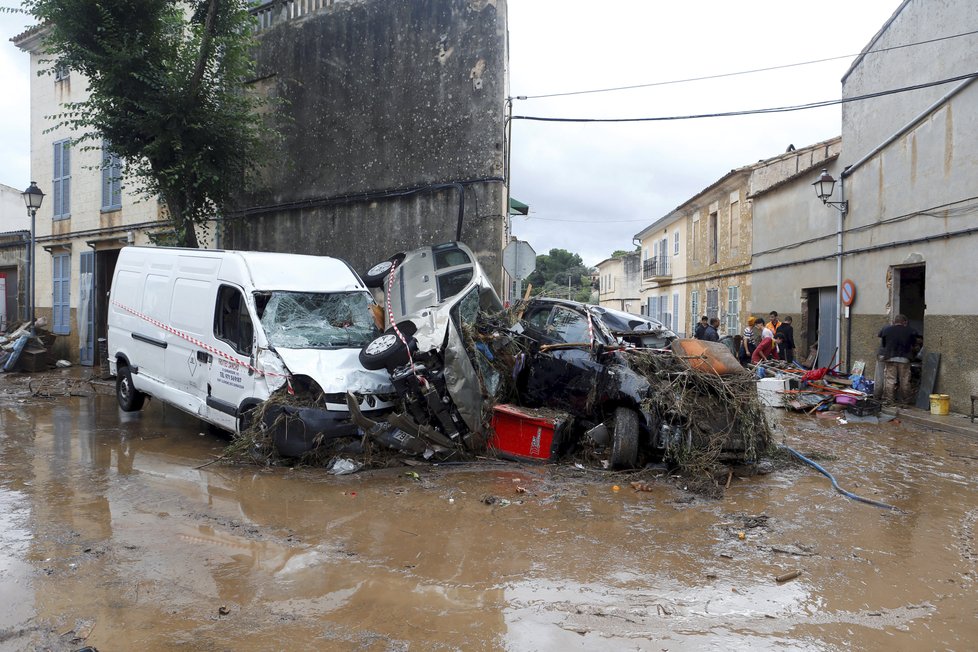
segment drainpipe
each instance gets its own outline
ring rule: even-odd
[[[843,233],[845,218],[848,212],[848,205],[845,198],[845,176],[840,173],[840,198],[841,204],[839,214],[837,241],[837,308],[838,312],[836,324],[836,341],[839,353],[839,359],[841,363],[842,329],[842,323],[844,312],[844,307],[842,303],[843,263],[844,248]],[[847,362],[844,371],[848,375],[849,344],[847,340],[846,345],[846,356]],[[829,360],[830,368],[835,360]]]

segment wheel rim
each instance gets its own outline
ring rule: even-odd
[[[368,276],[378,276],[389,272],[393,264],[391,261],[384,261],[377,264],[370,268],[367,273]]]
[[[130,398],[131,390],[130,384],[128,378],[123,378],[120,382],[120,396],[124,402],[129,402]]]
[[[386,334],[377,338],[366,347],[365,352],[368,355],[376,355],[381,354],[393,347],[397,341],[397,337],[393,334]]]

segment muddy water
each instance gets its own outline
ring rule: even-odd
[[[777,430],[792,447],[818,457],[846,489],[902,508],[892,512],[847,500],[810,468],[791,465],[765,477],[734,478],[723,500],[697,499],[662,477],[646,493],[597,472],[511,465],[416,468],[418,479],[401,470],[332,478],[319,471],[202,465],[220,453],[224,442],[191,419],[153,403],[138,415],[121,414],[111,396],[1,403],[0,427],[0,649],[72,650],[89,644],[101,650],[624,650],[772,649],[785,650],[884,649],[972,649],[978,639],[975,596],[978,445],[974,441],[897,424],[841,426],[835,422],[777,415]],[[795,569],[802,575],[781,584],[774,577]]]

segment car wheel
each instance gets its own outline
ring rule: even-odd
[[[390,369],[406,363],[408,359],[408,349],[400,339],[397,334],[392,331],[388,331],[375,339],[364,347],[359,354],[359,361],[364,368],[369,370]],[[406,341],[411,344],[412,340],[409,336]]]
[[[119,365],[117,372],[116,392],[118,404],[123,411],[130,412],[139,411],[143,406],[147,395],[135,389],[130,371],[128,365]]]
[[[362,277],[364,282],[367,287],[383,287],[392,268],[396,264],[400,264],[404,258],[404,254],[398,254],[385,261],[379,263],[370,268]]]
[[[634,468],[637,462],[639,437],[639,415],[635,410],[624,407],[618,407],[615,411],[612,439],[611,464],[612,468],[621,469]]]

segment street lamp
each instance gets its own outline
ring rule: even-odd
[[[36,213],[40,207],[45,196],[33,180],[30,185],[22,194],[31,219],[30,246],[29,254],[30,276],[30,315],[31,323],[30,330],[32,338],[36,333],[35,328],[35,257],[36,235],[35,229]]]
[[[818,198],[826,205],[831,206],[839,211],[837,239],[837,316],[835,333],[837,350],[841,353],[842,289],[843,275],[843,236],[844,220],[848,211],[848,202],[844,197],[844,185],[840,189],[841,201],[830,201],[829,197],[833,196],[836,180],[823,168],[819,177],[812,185]],[[832,359],[827,366],[832,367]],[[848,373],[848,369],[844,370]]]
[[[844,200],[839,202],[829,201],[829,199],[833,194],[836,181],[828,172],[827,169],[822,169],[820,176],[813,184],[817,196],[824,204],[832,206],[844,214],[848,211],[848,202]]]

